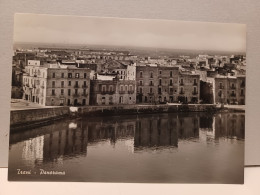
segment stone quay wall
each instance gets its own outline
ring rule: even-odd
[[[27,128],[31,127],[40,126],[47,123],[52,121],[55,120],[69,116],[70,112],[69,107],[54,107],[52,108],[44,108],[36,109],[16,110],[12,110],[10,114],[10,124],[11,130]]]

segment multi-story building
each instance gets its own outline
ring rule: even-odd
[[[151,66],[148,65],[144,66],[137,66],[136,82],[137,84],[137,103],[154,103],[173,102],[194,103],[198,103],[200,98],[199,94],[200,88],[200,75],[198,74],[179,72],[179,67],[165,66]]]
[[[215,79],[215,103],[232,104],[239,104],[244,105],[245,103],[245,76],[243,75],[235,77],[236,76],[217,76]]]
[[[200,75],[195,73],[187,72],[180,72],[179,81],[179,88],[178,101],[184,103],[199,103],[200,97]]]
[[[90,70],[85,68],[78,68],[71,66],[61,66],[56,64],[54,65],[48,65],[43,66],[39,65],[29,65],[25,67],[25,72],[23,79],[23,91],[24,89],[23,99],[28,101],[37,103],[41,105],[48,106],[73,105],[89,105],[90,76]]]
[[[140,103],[154,103],[158,101],[158,76],[158,67],[156,66],[144,65],[146,66],[137,66],[136,69],[136,75],[137,95],[137,102]]]
[[[91,95],[90,104],[93,105],[108,105],[129,104],[135,104],[136,102],[136,85],[134,80],[121,80],[116,76],[113,78],[108,80],[105,77],[103,81],[100,76],[99,79],[91,80],[91,89],[90,93]]]

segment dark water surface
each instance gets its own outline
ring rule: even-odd
[[[76,181],[103,182],[126,182],[185,183],[243,183],[244,169],[244,147],[245,113],[224,113],[212,115],[205,113],[182,113],[180,114],[156,114],[133,116],[121,116],[101,117],[63,120],[51,125],[11,134],[10,139],[9,170],[9,180],[25,180]],[[22,170],[24,174],[18,174],[18,169]],[[45,174],[41,174],[43,169]]]

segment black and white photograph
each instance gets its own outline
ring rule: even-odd
[[[197,183],[244,184],[245,109],[246,95],[246,24],[171,20],[145,19],[81,16],[52,15],[16,13],[14,19],[14,27],[11,88],[10,125],[8,181],[60,181],[126,183]]]

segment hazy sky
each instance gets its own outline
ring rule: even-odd
[[[194,50],[192,49],[205,50],[210,50],[242,52],[246,52],[246,25],[240,24],[215,23],[197,22],[190,22],[166,20],[154,20],[132,19],[111,18],[89,17],[67,16],[41,15],[33,14],[16,14],[14,28],[14,42],[58,43],[75,44],[105,45],[126,46],[183,49]]]

